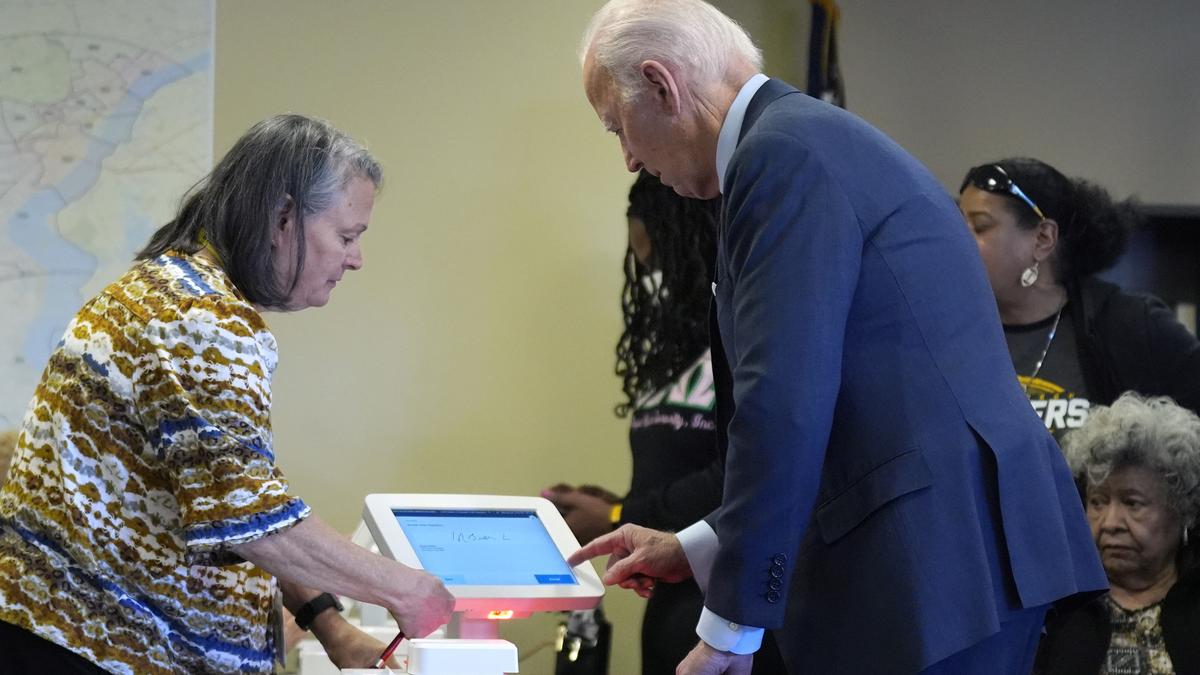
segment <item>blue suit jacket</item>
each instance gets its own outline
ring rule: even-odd
[[[1058,448],[1019,388],[976,245],[951,198],[917,161],[877,130],[841,109],[817,101],[773,79],[753,97],[727,173],[716,268],[714,366],[719,376],[718,425],[727,454],[723,506],[709,518],[720,539],[705,606],[730,621],[776,629],[790,671],[809,673],[914,673],[993,634],[1010,612],[1107,586],[1073,481]]]

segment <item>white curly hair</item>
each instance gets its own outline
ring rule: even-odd
[[[1178,405],[1170,397],[1144,397],[1133,392],[1126,392],[1109,407],[1093,407],[1082,427],[1065,435],[1062,445],[1069,465],[1075,475],[1086,479],[1090,485],[1100,484],[1116,469],[1131,466],[1143,466],[1156,472],[1167,487],[1170,504],[1181,517],[1187,527],[1193,526],[1200,511],[1200,418],[1193,412]]]

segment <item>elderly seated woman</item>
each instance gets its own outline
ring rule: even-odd
[[[1085,487],[1086,512],[1111,587],[1110,592],[1084,605],[1052,613],[1048,618],[1035,672],[1050,674],[1167,674],[1200,673],[1200,578],[1196,558],[1195,532],[1189,533],[1200,510],[1200,417],[1165,397],[1146,398],[1127,392],[1109,407],[1094,408],[1085,425],[1065,436],[1063,446],[1070,466]]]

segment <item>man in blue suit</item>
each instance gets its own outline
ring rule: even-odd
[[[1061,599],[1107,587],[1075,488],[1061,454],[1018,387],[978,251],[948,194],[916,160],[864,121],[761,75],[761,55],[741,28],[703,0],[613,0],[595,15],[582,43],[585,92],[604,125],[618,137],[630,172],[645,168],[685,197],[723,197],[712,318],[720,439],[726,454],[723,504],[713,515],[675,535],[628,526],[596,540],[572,557],[572,562],[611,553],[605,580],[647,594],[656,580],[695,576],[707,593],[698,646],[681,665],[679,673],[746,673],[764,628],[774,629],[791,673],[1028,673],[1047,606]]]

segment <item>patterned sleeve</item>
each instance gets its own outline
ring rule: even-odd
[[[152,448],[170,480],[179,511],[179,526],[188,564],[221,565],[242,562],[229,548],[291,527],[310,514],[305,502],[289,495],[287,481],[275,464],[270,419],[270,380],[276,360],[275,340],[252,307],[223,296],[195,297],[188,307],[147,323],[148,354],[135,386]]]

